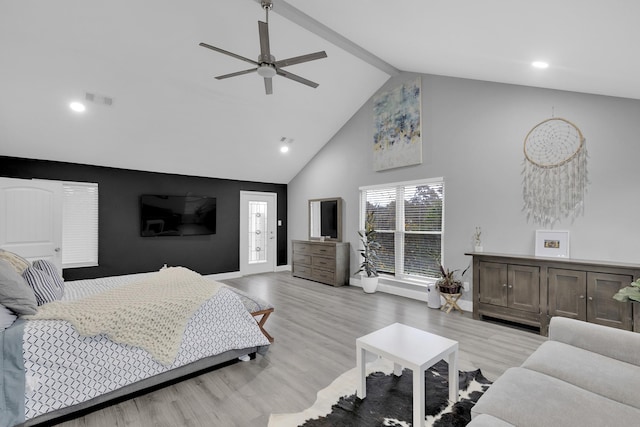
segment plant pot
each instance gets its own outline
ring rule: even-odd
[[[378,285],[378,279],[380,279],[376,276],[373,276],[369,277],[365,275],[362,275],[360,280],[364,291],[366,293],[375,293]]]
[[[460,293],[462,287],[461,283],[460,285],[450,286],[444,286],[440,285],[438,286],[441,293],[452,294],[456,294]]]
[[[476,252],[482,252],[483,250],[483,246],[481,245],[475,245],[474,250]]]

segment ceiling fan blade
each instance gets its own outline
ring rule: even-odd
[[[219,80],[237,76],[246,74],[257,71],[257,68],[251,68],[253,69],[249,69],[241,71],[223,75],[219,76],[214,77]]]
[[[314,88],[318,88],[319,84],[301,77],[289,72],[279,69],[277,69],[277,74],[281,76],[285,77],[298,82]]]
[[[269,95],[273,94],[272,79],[273,78],[267,77],[264,78],[265,90],[266,94]]]
[[[262,62],[270,62],[271,60],[268,25],[266,22],[258,21],[259,29],[260,45]]]
[[[303,55],[282,60],[277,61],[273,64],[277,67],[284,67],[297,64],[319,59],[328,57],[325,51],[319,51],[321,52],[310,53],[312,54]]]
[[[260,65],[255,61],[233,53],[216,47],[202,42],[198,45],[215,51],[216,51],[246,62],[250,63],[254,65]]]

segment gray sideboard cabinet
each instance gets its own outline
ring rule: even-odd
[[[346,242],[322,241],[306,241],[294,240],[292,243],[292,276],[315,281],[335,286],[349,285],[349,260],[350,244]]]
[[[513,255],[494,253],[473,252],[465,254],[473,257],[473,315],[475,319],[492,318],[506,320],[539,328],[542,335],[546,335],[550,318],[554,316],[568,317],[612,327],[640,332],[640,303],[623,303],[613,300],[612,296],[621,288],[627,286],[640,276],[640,264],[631,264],[558,258],[549,258],[521,255]]]

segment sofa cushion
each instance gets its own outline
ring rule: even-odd
[[[514,427],[513,425],[497,418],[488,414],[480,414],[472,419],[472,421],[466,427]]]
[[[614,426],[637,425],[640,415],[640,410],[604,397],[568,383],[533,370],[519,367],[509,369],[492,384],[471,410],[473,417],[483,413],[488,414],[519,427],[533,426],[537,427],[578,426]]]
[[[562,342],[573,346],[578,347],[629,363],[640,365],[640,337],[637,332],[633,332],[573,319],[555,316],[551,318],[549,330],[549,340]]]
[[[640,409],[640,393],[629,392],[638,388],[640,381],[640,367],[576,347],[555,341],[547,341],[540,346],[521,366],[562,380],[616,401],[633,406]]]

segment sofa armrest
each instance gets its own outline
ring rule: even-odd
[[[637,333],[563,317],[553,317],[550,322],[549,331],[549,339],[577,347],[609,357],[625,362],[640,366],[640,334]]]

